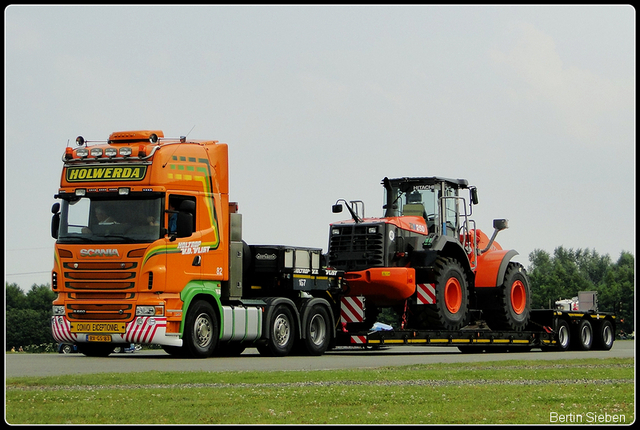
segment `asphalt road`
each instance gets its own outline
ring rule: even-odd
[[[504,353],[462,354],[454,347],[395,346],[379,350],[344,349],[331,351],[322,356],[314,357],[291,356],[279,358],[261,357],[255,348],[249,348],[239,357],[231,358],[185,359],[173,358],[161,350],[145,350],[132,353],[112,354],[108,357],[87,357],[81,354],[39,354],[5,353],[5,378],[32,376],[52,376],[74,374],[111,373],[157,371],[206,371],[210,372],[259,370],[264,371],[295,370],[299,371],[314,370],[356,368],[369,368],[421,364],[498,361],[509,360],[548,360],[589,358],[634,357],[635,349],[635,341],[616,341],[611,351],[585,351],[545,352],[535,349],[530,352]]]

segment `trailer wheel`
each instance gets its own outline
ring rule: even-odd
[[[565,351],[568,349],[571,342],[571,335],[568,323],[564,320],[558,320],[556,329],[557,335],[557,349],[561,351]]]
[[[500,308],[495,316],[491,320],[495,323],[496,327],[516,331],[522,331],[528,323],[530,318],[530,303],[531,301],[529,283],[523,268],[520,264],[514,263],[509,263],[505,275],[503,284],[499,287],[498,300],[500,304]]]
[[[607,320],[603,320],[597,327],[594,337],[594,349],[607,351],[611,349],[613,345],[614,341],[614,332],[612,323]]]
[[[592,346],[593,342],[593,329],[591,324],[587,319],[582,319],[579,323],[573,334],[572,348],[585,351],[590,350]]]
[[[195,358],[205,358],[211,356],[216,348],[219,336],[219,325],[217,316],[211,304],[203,300],[198,300],[190,306],[185,323],[185,326],[183,338],[184,346],[189,355]]]
[[[450,258],[437,258],[434,271],[435,279],[435,287],[436,303],[433,305],[424,305],[430,323],[438,328],[443,328],[447,330],[456,330],[467,324],[468,314],[469,296],[467,279],[464,270],[458,261]]]
[[[329,315],[325,307],[320,305],[314,305],[309,312],[309,316],[305,324],[302,328],[304,335],[303,343],[304,349],[308,355],[317,356],[322,355],[327,349],[331,340],[330,331],[330,320]]]
[[[273,311],[271,320],[268,327],[269,333],[269,338],[266,345],[259,345],[257,348],[261,355],[272,356],[285,356],[289,354],[293,348],[295,337],[295,330],[293,314],[287,306],[283,305],[278,305]]]

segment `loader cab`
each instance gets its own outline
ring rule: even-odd
[[[417,216],[422,216],[427,224],[428,233],[456,237],[462,225],[461,214],[467,217],[464,198],[459,196],[459,191],[464,188],[468,188],[468,182],[463,179],[450,179],[435,177],[425,177],[421,178],[405,178],[391,179],[385,178],[382,183],[384,187],[384,217]]]

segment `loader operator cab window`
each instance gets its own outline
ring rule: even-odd
[[[110,193],[97,193],[93,195],[81,197],[73,196],[65,196],[62,200],[58,243],[146,243],[156,240],[160,237],[161,201],[160,195],[138,194],[133,193],[129,195],[115,196]]]
[[[401,214],[404,216],[410,215],[417,216],[421,216],[426,220],[428,231],[432,232],[438,215],[437,204],[437,191],[431,186],[420,185],[418,186],[413,186],[400,196]]]
[[[394,202],[393,207],[387,211],[385,216],[422,216],[426,220],[427,228],[430,233],[435,232],[450,236],[455,236],[458,226],[458,209],[457,188],[447,183],[437,182],[431,184],[427,183],[406,182],[391,187],[391,201]],[[385,187],[385,202],[388,202],[387,195],[389,191]]]

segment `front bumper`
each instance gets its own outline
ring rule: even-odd
[[[97,333],[80,333],[72,332],[70,322],[66,316],[53,316],[51,319],[51,326],[54,339],[59,343],[70,343],[72,344],[88,342],[88,335],[107,335],[111,336],[111,343],[118,344],[127,343],[150,344],[173,346],[182,346],[182,340],[177,334],[167,335],[166,330],[167,321],[166,317],[137,317],[132,321],[126,324],[124,333],[107,333],[103,332]]]

